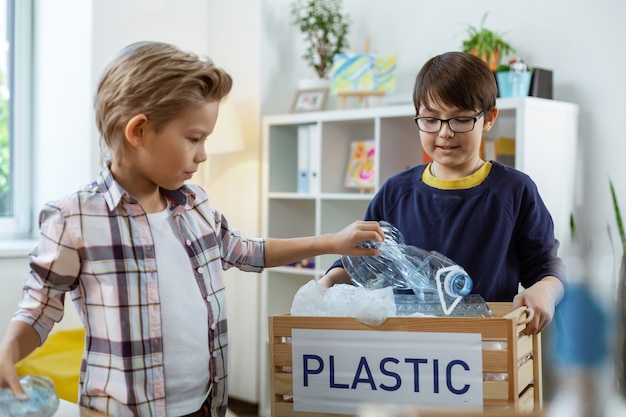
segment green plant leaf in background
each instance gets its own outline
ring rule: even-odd
[[[622,219],[619,205],[615,191],[612,181],[609,181],[610,190],[612,198],[613,204],[619,235],[622,245],[622,249],[625,254],[626,252],[626,235]]]
[[[325,78],[332,67],[334,56],[345,51],[350,47],[347,36],[349,28],[351,22],[349,16],[341,13],[342,0],[297,0],[292,4],[291,11],[293,22],[302,33],[308,45],[306,52],[303,57],[309,66],[314,69],[319,78]]]
[[[509,43],[504,40],[503,33],[497,32],[489,29],[484,26],[488,13],[485,13],[482,18],[479,27],[472,25],[468,25],[467,30],[466,39],[462,41],[462,51],[475,55],[484,60],[490,67],[491,71],[496,71],[502,58],[508,54],[517,51]]]

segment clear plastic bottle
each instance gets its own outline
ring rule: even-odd
[[[26,400],[17,399],[9,388],[0,389],[0,417],[50,417],[54,415],[59,405],[60,401],[55,393],[53,381],[47,377],[39,376],[25,376],[20,379],[20,384],[30,399]]]
[[[380,224],[385,234],[385,240],[381,242],[369,241],[362,244],[367,247],[377,247],[382,255],[375,257],[362,257],[342,256],[342,263],[354,285],[374,289],[393,286],[399,314],[410,314],[424,310],[424,314],[449,315],[466,295],[470,294],[473,284],[471,278],[461,266],[445,256],[435,251],[428,251],[414,246],[406,245],[403,237],[396,227],[382,220]],[[484,304],[481,297],[479,303]],[[475,296],[473,302],[477,301]]]
[[[413,290],[416,295],[421,296],[428,293],[438,293],[442,288],[449,297],[456,297],[468,295],[471,291],[473,284],[472,280],[462,267],[443,255],[435,251],[427,251],[418,247],[404,245],[403,248],[404,259],[406,263],[406,278],[409,285]]]

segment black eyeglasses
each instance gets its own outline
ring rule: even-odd
[[[465,133],[473,130],[478,119],[484,116],[484,111],[478,115],[473,117],[469,116],[456,117],[447,119],[443,119],[432,117],[422,117],[418,116],[413,118],[419,130],[428,133],[434,133],[439,132],[444,122],[448,124],[449,128],[456,133]]]

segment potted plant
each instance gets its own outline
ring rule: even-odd
[[[303,57],[307,63],[315,72],[320,79],[327,79],[335,55],[346,51],[349,46],[347,35],[349,27],[349,17],[340,12],[342,0],[298,0],[292,4],[291,13],[294,25],[303,33],[308,46],[306,52]]]
[[[493,72],[497,71],[502,57],[510,53],[516,52],[514,48],[504,40],[501,33],[493,31],[484,27],[484,24],[488,14],[485,13],[478,28],[472,25],[468,25],[467,32],[468,37],[462,44],[463,52],[467,52],[477,56],[487,63]]]

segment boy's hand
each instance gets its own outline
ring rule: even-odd
[[[0,356],[0,388],[10,388],[13,393],[18,399],[22,399],[27,400],[29,397],[24,391],[19,381],[19,376],[18,376],[14,366],[11,362],[4,360]]]
[[[365,248],[360,245],[362,241],[375,241],[380,242],[384,241],[384,233],[377,221],[356,221],[342,230],[336,233],[332,237],[332,244],[334,253],[352,256],[375,256],[380,255],[379,250],[374,248]]]
[[[526,335],[536,334],[540,332],[552,321],[555,311],[555,307],[562,297],[564,288],[561,282],[556,277],[548,276],[516,295],[513,300],[513,308],[516,309],[522,306],[526,306],[534,309],[534,316],[522,333]]]
[[[0,388],[10,388],[14,395],[20,399],[27,399],[29,398],[21,386],[14,364],[28,355],[40,344],[40,337],[33,327],[22,321],[18,320],[10,321],[4,335],[0,341]]]

